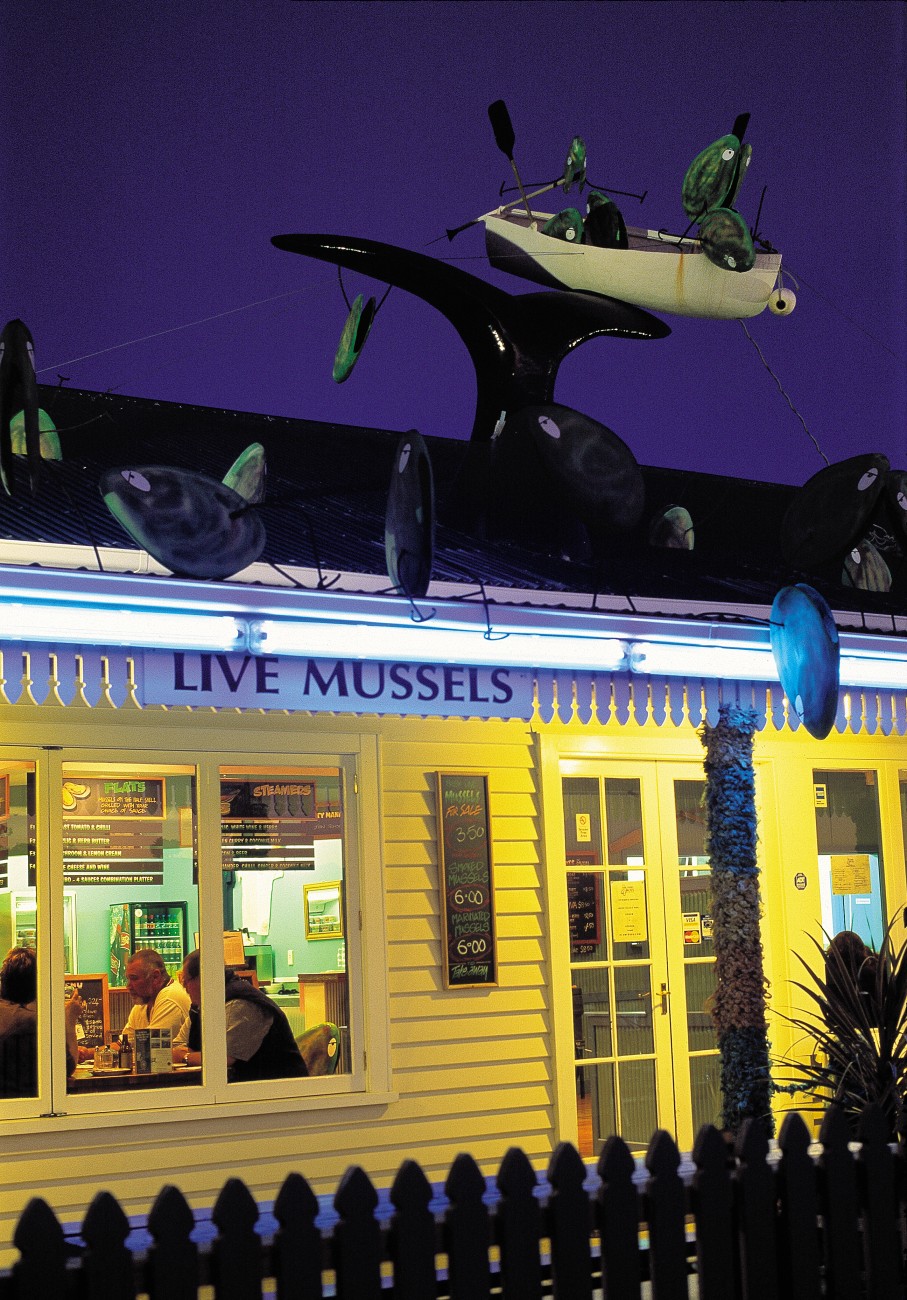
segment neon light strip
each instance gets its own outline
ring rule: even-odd
[[[175,612],[164,613],[140,609],[77,606],[67,607],[50,604],[3,603],[0,607],[0,640],[59,642],[89,645],[217,650],[243,649],[246,642],[246,630],[243,622],[233,617]]]
[[[333,593],[89,573],[55,574],[0,565],[0,642],[38,642],[340,658],[345,659],[513,666],[773,682],[779,681],[766,627],[743,624],[704,625],[700,620],[492,603],[487,608],[477,601],[448,599],[432,602],[436,616],[414,623],[409,604],[396,595]],[[907,642],[904,637],[841,632],[840,685],[871,689],[907,690]]]
[[[366,624],[354,625],[265,620],[250,623],[250,649],[255,653],[391,661],[497,665],[520,667],[558,667],[610,671],[626,668],[627,643],[617,639],[548,634],[523,628],[506,633],[494,632],[489,636],[477,629],[455,629],[429,621],[421,624],[397,625]]]

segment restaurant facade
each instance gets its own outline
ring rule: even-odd
[[[836,609],[843,658],[837,723],[824,741],[808,735],[776,680],[764,603],[596,598],[589,591],[483,586],[479,601],[451,580],[432,583],[430,618],[414,619],[408,603],[367,573],[343,571],[328,590],[320,568],[257,565],[224,584],[170,578],[136,551],[97,548],[98,572],[88,571],[85,545],[9,541],[0,565],[0,947],[35,946],[39,959],[37,1095],[2,1098],[0,1220],[6,1245],[25,1202],[40,1193],[64,1219],[78,1217],[97,1189],[110,1189],[130,1213],[145,1212],[162,1185],[176,1180],[193,1205],[208,1206],[231,1174],[269,1200],[291,1168],[328,1191],[351,1163],[386,1183],[407,1155],[438,1179],[461,1149],[493,1169],[508,1145],[519,1144],[540,1167],[564,1138],[592,1159],[613,1131],[642,1152],[656,1127],[668,1128],[688,1150],[700,1125],[721,1115],[717,1045],[709,1008],[715,978],[701,727],[727,702],[752,708],[765,962],[773,1056],[810,1052],[785,1023],[812,940],[847,928],[878,944],[887,919],[907,909],[907,618]],[[66,1069],[64,1017],[66,990],[78,989],[89,1008],[80,1031],[90,1046],[117,1036],[131,1004],[122,974],[129,951],[154,946],[175,973],[189,948],[202,950],[203,1068],[139,1076]],[[223,963],[242,964],[301,1032],[327,1021],[340,1028],[339,1064],[333,1074],[252,1083],[227,1080]]]

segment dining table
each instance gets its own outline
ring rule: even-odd
[[[165,1071],[139,1072],[132,1070],[112,1069],[96,1070],[92,1064],[88,1063],[77,1067],[67,1081],[67,1091],[71,1093],[102,1092],[193,1085],[201,1084],[201,1066],[176,1065]]]

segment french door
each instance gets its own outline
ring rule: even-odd
[[[704,778],[701,764],[562,760],[561,765],[579,1140],[584,1157],[596,1156],[610,1133],[619,1133],[633,1150],[644,1150],[656,1128],[667,1128],[687,1150],[702,1123],[719,1121],[721,1109],[717,1040],[710,1011],[715,984],[711,910],[711,877],[705,842]]]

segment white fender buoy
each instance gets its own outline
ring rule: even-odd
[[[773,289],[768,301],[768,306],[771,313],[777,316],[786,316],[791,314],[796,304],[796,295],[792,289]]]

